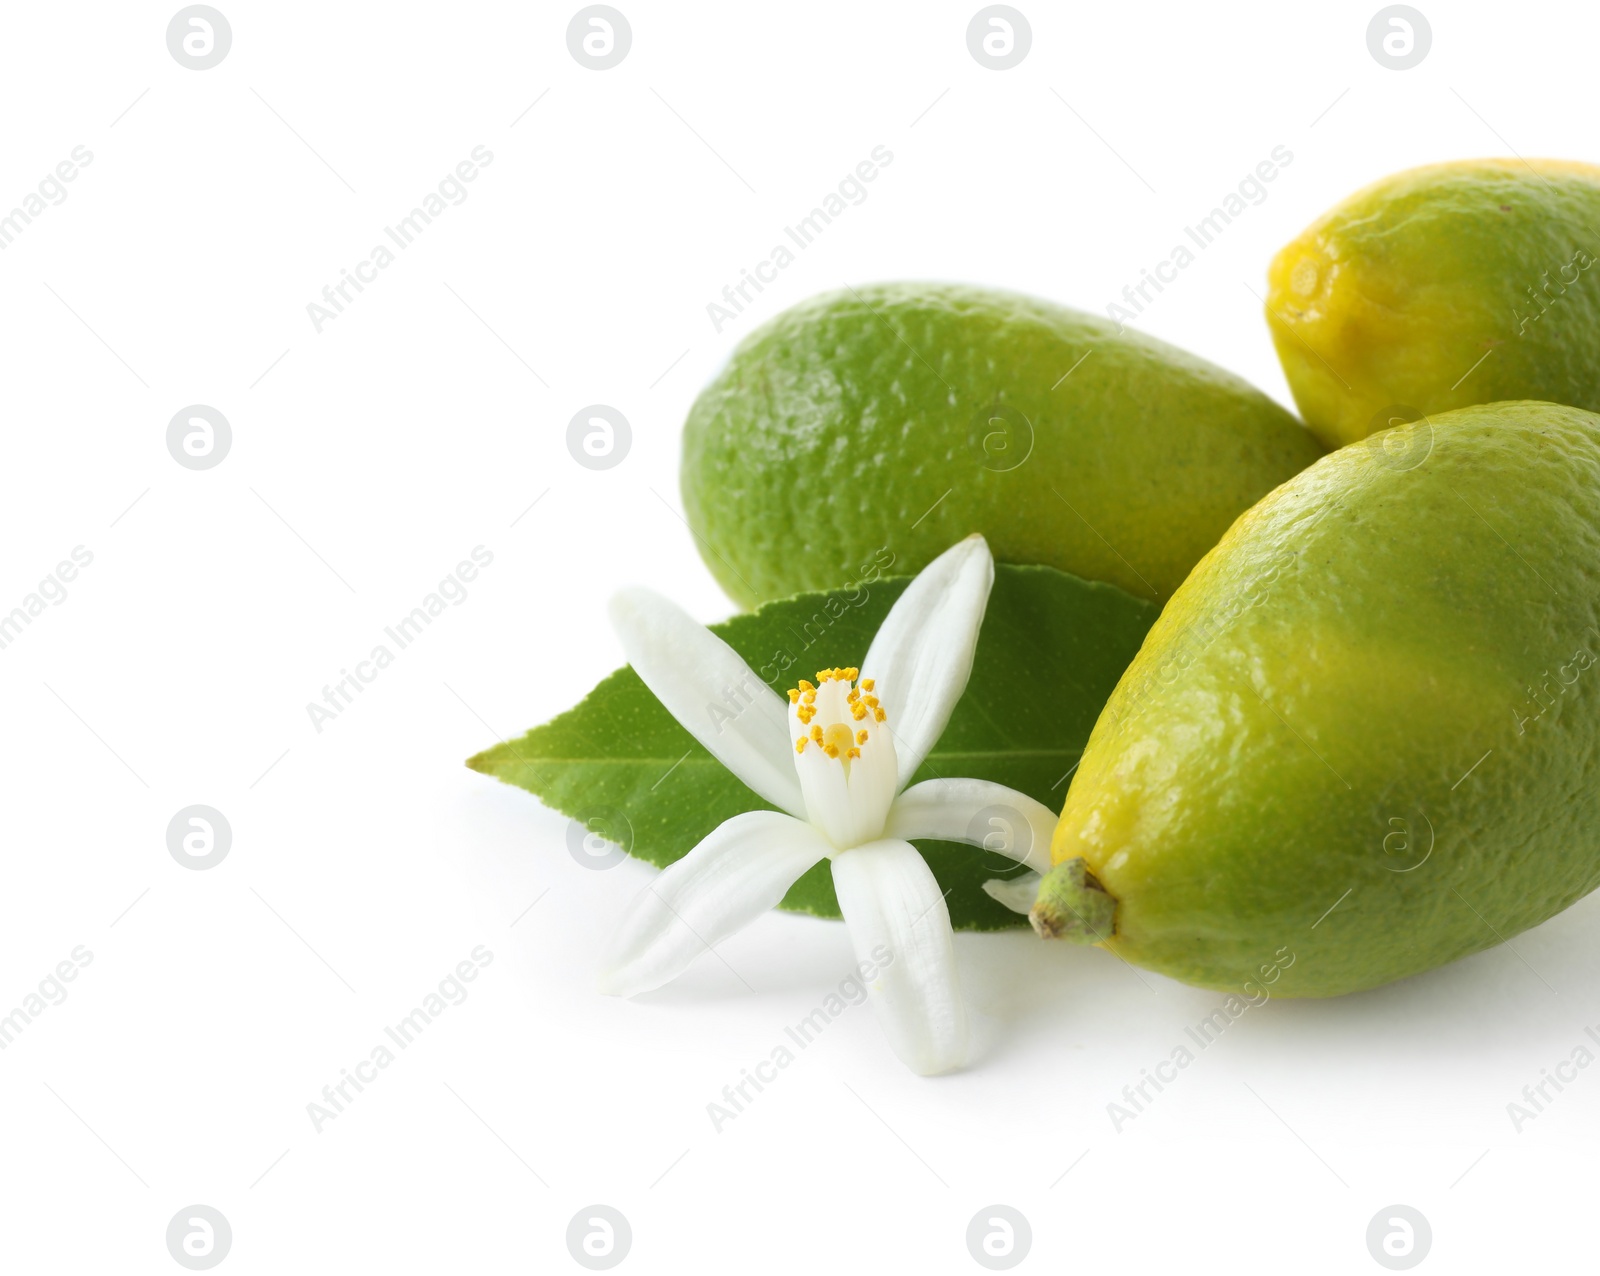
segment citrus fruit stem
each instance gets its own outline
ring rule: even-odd
[[[1034,929],[1043,939],[1060,938],[1087,944],[1103,942],[1113,935],[1117,902],[1088,870],[1086,861],[1080,857],[1058,863],[1043,878],[1029,918]]]

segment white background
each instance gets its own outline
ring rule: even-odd
[[[1512,152],[1596,160],[1593,7],[1423,4],[1434,47],[1413,71],[1379,67],[1365,45],[1375,5],[1020,5],[1032,24],[1032,52],[1013,71],[987,71],[968,54],[966,3],[675,6],[620,0],[634,43],[615,70],[586,70],[567,51],[568,6],[220,4],[234,34],[226,60],[197,73],[168,55],[166,5],[7,6],[0,74],[0,211],[20,201],[79,144],[94,161],[0,256],[0,610],[10,610],[78,544],[94,561],[0,656],[5,821],[0,1013],[18,1004],[78,944],[94,959],[0,1056],[0,1263],[13,1272],[177,1272],[162,1238],[179,1207],[204,1202],[232,1222],[227,1271],[575,1271],[564,1237],[573,1213],[598,1201],[625,1213],[635,1238],[623,1271],[975,1270],[963,1237],[975,1211],[1004,1202],[1032,1222],[1031,1270],[1377,1271],[1364,1238],[1374,1212],[1399,1202],[1424,1212],[1435,1236],[1425,1270],[1500,1271],[1588,1248],[1600,1069],[1588,1070],[1519,1134],[1505,1108],[1600,1023],[1600,903],[1591,899],[1514,943],[1401,985],[1329,1003],[1274,1003],[1246,1015],[1120,1134],[1105,1110],[1221,999],[1025,933],[957,938],[983,1041],[969,1071],[929,1082],[903,1070],[866,1010],[851,1010],[720,1133],[705,1111],[849,970],[839,924],[767,916],[665,991],[625,1004],[592,991],[596,951],[648,868],[585,871],[566,851],[567,820],[462,766],[464,757],[564,710],[621,660],[602,608],[616,586],[648,581],[709,621],[729,613],[678,516],[676,457],[685,409],[737,339],[784,305],[848,282],[929,277],[995,283],[1100,312],[1279,144],[1294,162],[1138,322],[1288,398],[1256,301],[1270,254],[1324,208],[1375,177],[1414,163]],[[894,162],[745,315],[716,334],[705,307],[879,144]],[[317,733],[305,709],[478,544],[494,563],[344,714]],[[494,161],[443,216],[319,335],[305,308],[479,144]],[[339,1116],[316,1132],[306,1109],[479,944],[494,954],[469,991]],[[568,419],[598,401],[632,422],[632,452],[609,472],[580,469],[565,447]],[[235,439],[222,465],[191,472],[165,450],[168,419],[195,402],[224,412]],[[200,873],[168,855],[167,821],[193,802],[220,808],[234,830],[228,858]]]

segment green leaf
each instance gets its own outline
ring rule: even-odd
[[[1059,810],[1078,758],[1101,708],[1156,617],[1158,608],[1106,584],[1087,582],[1047,567],[999,565],[978,646],[972,679],[942,738],[912,780],[967,776],[1001,782]],[[771,808],[725,769],[676,722],[628,667],[609,675],[579,705],[515,741],[506,742],[468,760],[469,767],[533,792],[551,807],[658,867],[674,862],[725,820],[742,811]],[[819,669],[860,664],[877,629],[910,578],[902,576],[843,591],[797,595],[711,627],[781,694]],[[947,896],[952,922],[959,929],[998,929],[1026,923],[981,890],[983,881],[1022,871],[1010,858],[967,845],[931,841],[918,843]],[[828,917],[840,916],[826,860],[796,882],[781,907]]]

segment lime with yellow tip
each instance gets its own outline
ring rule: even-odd
[[[1375,987],[1499,944],[1552,916],[1600,885],[1600,417],[1568,406],[1518,401],[1477,406],[1421,420],[1325,457],[1246,512],[1175,593],[1101,712],[1071,783],[1031,919],[1042,933],[1103,944],[1130,962],[1205,987],[1317,998]]]
[[[1431,165],[1391,175],[1349,197],[1321,217],[1278,253],[1270,267],[1266,314],[1276,348],[1303,419],[1327,447],[1338,447],[1401,422],[1471,404],[1536,398],[1600,411],[1600,166],[1557,160],[1488,159]]]

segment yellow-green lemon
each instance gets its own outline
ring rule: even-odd
[[[1098,720],[1070,787],[1033,917],[1040,930],[1102,941],[1128,961],[1195,984],[1253,994],[1328,996],[1380,985],[1497,944],[1554,915],[1600,883],[1600,416],[1570,407],[1522,401],[1476,406],[1407,425],[1325,457],[1243,515],[1170,600]]]
[[[1394,174],[1358,192],[1328,212],[1276,255],[1269,272],[1268,323],[1298,407],[1309,428],[1329,447],[1342,446],[1398,421],[1478,403],[1537,398],[1600,411],[1600,167],[1557,160],[1489,159],[1438,164]]]
[[[687,516],[710,569],[731,596],[744,604],[850,583],[873,571],[913,572],[970,532],[982,532],[1000,561],[1049,565],[1150,598],[1165,599],[1240,513],[1323,451],[1292,415],[1239,378],[1194,356],[1096,317],[1025,296],[956,285],[889,283],[818,296],[779,315],[746,339],[692,407],[684,432],[682,491]]]

